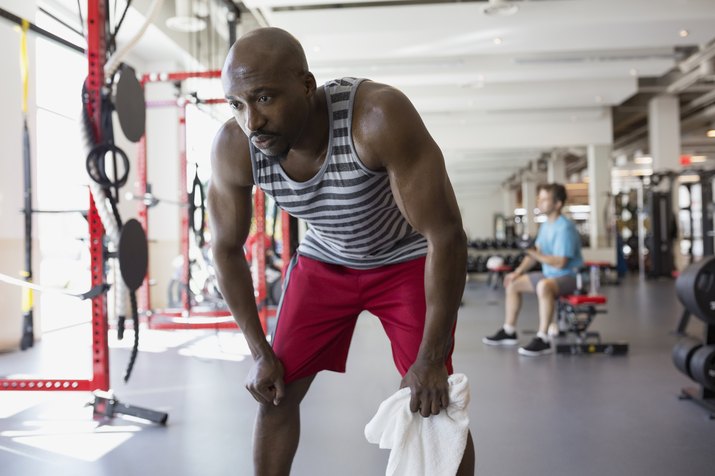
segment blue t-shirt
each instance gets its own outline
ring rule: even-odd
[[[581,252],[581,239],[573,223],[561,214],[554,222],[547,221],[541,224],[537,236],[535,243],[541,253],[545,255],[564,257],[568,258],[568,262],[564,268],[558,268],[542,263],[542,268],[544,276],[548,278],[553,278],[577,273],[578,269],[583,266],[583,260]]]

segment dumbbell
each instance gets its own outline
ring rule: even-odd
[[[683,338],[677,342],[672,351],[672,359],[675,366],[684,374],[693,379],[693,375],[691,372],[691,364],[692,358],[698,349],[702,347],[702,342],[693,338]]]
[[[715,345],[701,346],[695,350],[689,363],[688,368],[691,378],[709,390],[715,391]]]

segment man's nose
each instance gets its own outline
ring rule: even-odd
[[[246,129],[250,132],[254,132],[260,130],[265,124],[265,117],[255,108],[248,108],[246,113],[245,124]]]

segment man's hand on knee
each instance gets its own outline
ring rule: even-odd
[[[438,414],[449,405],[449,397],[448,374],[444,364],[428,364],[417,362],[410,367],[404,377],[401,384],[401,388],[409,387],[411,391],[410,408],[411,412],[419,412],[423,417],[427,417]]]
[[[285,394],[284,382],[283,378],[284,374],[284,370],[280,361],[276,358],[270,358],[258,357],[255,361],[246,379],[246,388],[257,401],[262,404],[268,404],[279,405]]]

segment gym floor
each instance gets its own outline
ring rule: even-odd
[[[695,385],[673,367],[670,355],[681,310],[671,281],[641,281],[634,275],[621,285],[602,288],[609,299],[609,313],[597,317],[592,326],[606,340],[628,340],[631,353],[623,358],[602,355],[521,357],[514,348],[493,348],[482,345],[481,337],[498,329],[503,319],[503,291],[489,291],[482,281],[468,281],[460,314],[455,359],[456,371],[466,373],[471,383],[470,427],[475,440],[478,476],[551,475],[712,476],[715,466],[715,423],[699,405],[677,399],[681,387]],[[101,427],[91,419],[91,409],[83,407],[92,395],[82,392],[0,392],[0,474],[10,476],[72,475],[77,476],[185,476],[252,475],[251,434],[256,404],[242,386],[251,362],[240,333],[201,331],[146,331],[142,336],[142,349],[129,384],[120,381],[129,356],[130,335],[125,342],[111,341],[111,372],[117,398],[125,403],[170,413],[167,428],[120,417]],[[302,407],[302,439],[291,473],[298,476],[369,476],[383,474],[389,454],[364,440],[363,429],[382,401],[398,388],[399,377],[391,362],[388,342],[376,318],[366,315],[358,321],[346,374],[324,373],[317,377]],[[88,323],[49,334],[30,351],[0,355],[0,374],[84,378],[80,369],[88,369],[90,333]],[[518,328],[522,343],[531,338],[523,331],[537,327],[536,300],[526,298]],[[687,332],[700,337],[702,324],[693,317]]]

